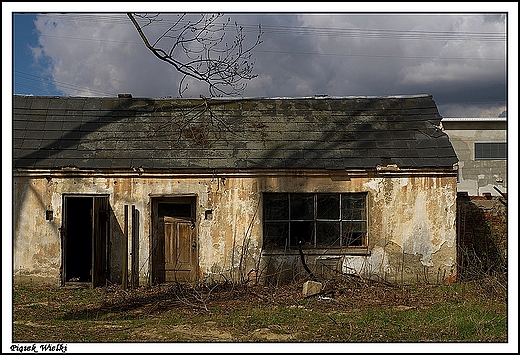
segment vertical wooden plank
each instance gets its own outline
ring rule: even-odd
[[[109,201],[107,196],[106,200],[106,204],[105,219],[105,229],[106,233],[105,238],[105,264],[106,268],[105,281],[106,284],[106,280],[110,280],[111,274],[110,275],[111,270],[110,259],[110,242],[111,244],[110,238],[111,234],[110,225],[110,206]]]
[[[60,230],[61,244],[62,242],[61,248],[62,264],[60,269],[61,275],[61,286],[65,286],[66,278],[66,273],[67,251],[67,218],[69,218],[67,208],[67,202],[68,198],[66,196],[62,196],[63,201],[62,214],[62,227],[58,230]]]
[[[107,255],[107,246],[109,243],[109,228],[108,223],[109,219],[108,210],[108,197],[104,196],[95,196],[93,199],[93,242],[93,258],[92,273],[91,271],[93,287],[105,285],[108,278],[109,261]]]
[[[124,205],[124,232],[122,254],[122,288],[127,290],[128,286],[128,205]]]
[[[132,205],[132,236],[131,241],[132,239],[131,246],[131,287],[134,288],[138,287],[139,281],[139,274],[138,276],[139,268],[138,266],[139,260],[139,211],[135,207],[135,205]]]
[[[131,255],[130,276],[130,285],[133,289],[134,285],[134,277],[135,279],[134,270],[135,261],[134,258],[134,246],[135,248],[134,239],[134,232],[135,226],[134,228],[135,214],[135,207],[136,206],[132,205],[131,216],[132,217],[131,224],[132,228],[131,229],[131,250],[130,255]]]
[[[97,276],[96,272],[96,268],[97,262],[96,258],[98,255],[96,248],[99,244],[97,240],[99,236],[96,229],[98,225],[97,224],[98,207],[97,201],[94,196],[91,200],[91,208],[90,212],[91,222],[91,267],[90,272],[91,280],[91,284],[93,288],[97,286],[96,281],[97,283],[96,276]]]

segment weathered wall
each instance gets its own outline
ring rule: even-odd
[[[371,271],[383,275],[385,279],[394,282],[416,280],[432,282],[438,282],[437,274],[443,275],[445,271],[450,274],[455,273],[456,257],[456,235],[455,231],[456,209],[456,178],[407,177],[396,179],[376,179],[364,184],[372,191],[374,196],[372,213],[376,217],[372,221],[371,233],[375,236],[371,251],[374,256],[369,263],[370,267],[367,271]]]
[[[331,192],[346,191],[355,192],[368,191],[369,245],[367,255],[308,255],[307,263],[316,275],[327,277],[332,276],[338,272],[358,274],[363,277],[382,279],[392,282],[442,282],[442,278],[456,274],[456,234],[455,230],[456,210],[456,178],[403,177],[401,178],[366,178],[340,182],[333,182],[327,179],[278,181],[274,179],[266,180],[264,191],[286,191]],[[286,277],[307,277],[300,264],[298,253],[294,251],[290,257],[272,257],[271,264],[265,268],[275,275],[277,273]]]
[[[225,177],[197,178],[107,177],[45,178],[15,177],[13,197],[14,201],[14,257],[13,270],[15,283],[29,282],[59,284],[61,249],[59,230],[62,222],[62,195],[71,193],[94,194],[108,194],[113,214],[111,220],[111,278],[113,282],[121,282],[122,249],[124,205],[135,206],[140,213],[139,276],[141,285],[149,281],[148,269],[151,223],[151,195],[179,195],[188,194],[197,196],[197,227],[200,274],[203,279],[221,280],[225,279],[246,280],[252,269],[263,276],[274,270],[284,270],[287,277],[303,276],[297,250],[281,255],[269,254],[262,252],[262,229],[261,192],[368,192],[369,240],[368,254],[358,255],[323,255],[318,252],[308,256],[308,264],[319,276],[334,268],[342,272],[355,272],[366,277],[380,277],[392,282],[439,281],[439,275],[448,275],[456,272],[455,218],[456,214],[456,177],[426,176],[353,178],[349,181],[333,181],[328,177],[311,178],[305,175],[268,177]],[[45,210],[53,210],[53,217],[51,221],[45,219]]]
[[[13,218],[13,261],[14,283],[21,283],[30,282],[39,283],[48,282],[54,284],[59,284],[59,269],[61,265],[61,246],[59,228],[61,224],[59,218],[48,222],[45,217],[45,211],[54,205],[58,206],[62,203],[58,200],[54,200],[55,195],[52,194],[52,182],[44,179],[26,179],[14,182],[13,201],[14,205]]]

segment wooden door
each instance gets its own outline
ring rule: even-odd
[[[164,259],[164,271],[159,273],[164,275],[164,281],[168,282],[175,281],[192,281],[195,279],[197,266],[197,248],[194,230],[194,223],[189,219],[165,216],[163,220],[164,242],[164,247],[163,251]],[[163,266],[159,265],[160,270]]]
[[[108,258],[109,238],[109,210],[108,197],[93,197],[92,228],[92,287],[104,286],[109,276],[109,262]]]

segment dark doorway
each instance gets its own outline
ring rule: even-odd
[[[109,229],[108,196],[63,196],[63,209],[64,215],[62,229],[62,284],[73,282],[90,283],[94,286],[103,285],[108,277],[108,241]]]
[[[68,282],[92,282],[91,270],[92,264],[92,220],[91,216],[92,208],[92,198],[84,197],[71,197],[67,199],[66,215],[68,219],[67,228],[66,260],[65,271],[65,280]]]

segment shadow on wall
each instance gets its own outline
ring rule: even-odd
[[[507,270],[507,209],[503,198],[491,196],[486,197],[470,196],[466,194],[459,193],[457,199],[457,231],[458,247],[459,279],[464,280],[476,279],[483,276],[493,276],[505,274]]]

